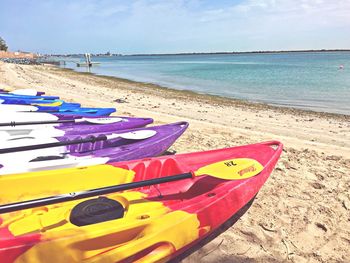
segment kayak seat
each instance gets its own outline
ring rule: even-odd
[[[127,164],[123,165],[118,165],[118,167],[125,169],[132,170],[135,172],[135,176],[134,181],[140,181],[169,176],[184,173],[190,171],[184,164],[180,164],[177,160],[172,158],[166,159],[155,159],[148,158],[140,160],[138,163]],[[186,191],[193,183],[192,178],[187,180],[177,181],[176,184],[176,192],[181,191]],[[161,184],[163,188],[174,183],[165,183]],[[174,189],[172,189],[172,193],[174,193]],[[160,185],[154,185],[157,187]],[[149,188],[149,186],[143,188]]]
[[[97,142],[79,143],[81,144],[69,145],[68,147],[68,151],[72,153],[89,152],[89,151],[100,150],[104,148],[104,142],[102,141],[95,141]]]
[[[141,160],[138,162],[134,162],[130,164],[125,164],[116,166],[125,169],[132,170],[135,172],[135,176],[134,181],[139,181],[168,176],[178,174],[183,172],[185,169],[181,168],[177,160],[171,158],[167,159],[158,159],[146,158]]]
[[[166,183],[157,185],[140,188],[145,190],[153,187],[152,191],[155,196],[148,199],[151,200],[158,200],[160,191],[162,196],[161,201],[184,200],[188,200],[212,191],[217,188],[219,184],[226,183],[223,180],[207,176],[203,176],[179,181]],[[119,168],[135,170],[135,176],[134,181],[141,181],[156,178],[163,177],[185,173],[190,171],[190,169],[180,163],[175,159],[170,158],[168,159],[143,159],[139,162],[133,165],[120,165]]]
[[[194,179],[180,181],[176,182],[176,188],[174,188],[174,183],[169,183],[168,186],[163,185],[160,190],[162,194],[162,201],[183,200],[187,200],[195,198],[204,194],[210,193],[216,189],[218,189],[218,186],[225,183],[225,181],[215,178],[208,176],[198,177]],[[153,198],[149,199],[153,201]]]
[[[106,144],[106,141],[96,141],[94,142],[89,142],[71,145],[68,145],[67,147],[69,152],[76,153],[83,152],[87,152],[91,151],[100,150],[106,148],[108,144]],[[91,138],[91,136],[85,137],[87,136],[77,136],[69,138],[69,140],[75,140],[86,139]]]

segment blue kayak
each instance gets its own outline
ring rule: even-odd
[[[45,112],[62,115],[70,115],[86,117],[108,116],[112,113],[116,112],[116,108],[70,108],[50,107],[39,107],[35,106],[38,108],[37,112]]]
[[[23,99],[43,99],[52,100],[59,99],[59,97],[57,96],[35,96],[25,95],[21,95],[6,93],[0,93],[0,99],[12,98]]]
[[[0,93],[0,103],[5,104],[4,107],[6,107],[6,104],[12,104],[11,107],[17,105],[20,107],[24,105],[34,106],[34,108],[28,111],[45,112],[62,115],[63,116],[70,116],[91,117],[108,116],[112,113],[116,112],[116,108],[80,108],[80,104],[76,103],[67,103],[61,100],[56,96],[35,96],[21,95],[5,93]],[[54,105],[57,101],[59,105]],[[49,104],[46,106],[42,104]],[[19,109],[18,111],[24,111]]]
[[[8,104],[27,105],[32,105],[37,106],[35,105],[50,107],[54,106],[55,107],[73,108],[77,108],[81,106],[81,104],[77,103],[68,103],[62,100],[54,99],[56,100],[45,100],[18,98],[0,98],[0,104]]]
[[[108,116],[117,110],[114,108],[83,108],[77,107],[79,108],[65,107],[46,106],[30,105],[8,105],[0,104],[0,112],[4,113],[23,112],[43,112],[62,115],[91,117]]]

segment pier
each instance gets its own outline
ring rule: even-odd
[[[76,63],[77,67],[92,67],[93,65],[97,65],[101,63],[99,62],[92,62],[91,59],[91,54],[89,53],[85,53],[85,56],[84,54],[86,62],[80,62]]]

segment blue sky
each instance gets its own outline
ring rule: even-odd
[[[26,50],[43,53],[81,53],[88,52],[95,53],[108,51],[125,54],[142,53],[212,52],[219,51],[285,50],[295,49],[350,48],[350,0],[216,0],[137,0],[133,1],[109,0],[0,0],[0,34],[7,42],[11,50]]]

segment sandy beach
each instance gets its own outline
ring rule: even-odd
[[[45,92],[49,95],[57,95],[68,101],[81,103],[85,106],[102,107],[117,107],[117,115],[153,117],[156,125],[184,120],[190,122],[190,127],[170,149],[180,153],[227,147],[270,140],[280,140],[285,146],[283,154],[276,168],[248,211],[236,224],[209,243],[183,260],[185,262],[350,262],[350,116],[311,112],[270,106],[163,88],[156,85],[94,75],[86,73],[79,73],[50,66],[24,65],[6,64],[0,61],[0,89],[34,88]]]

